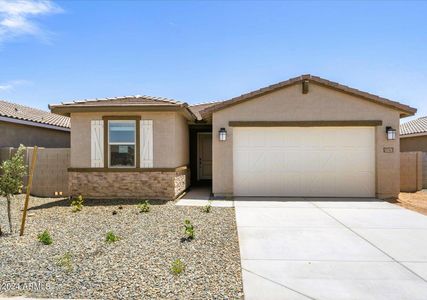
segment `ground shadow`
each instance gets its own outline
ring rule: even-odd
[[[93,206],[111,206],[132,205],[136,205],[140,203],[146,199],[84,199],[84,206],[90,207]],[[51,201],[38,205],[30,207],[28,210],[33,210],[46,209],[56,207],[69,207],[71,203],[71,200],[67,198],[62,198],[55,201]],[[167,200],[148,200],[150,205],[163,205],[167,203]],[[31,199],[30,202],[31,204]]]
[[[261,201],[284,202],[383,202],[389,200],[383,200],[375,198],[368,198],[346,197],[259,197],[253,196],[249,197],[238,197],[231,198],[236,202],[243,201]],[[224,198],[221,200],[230,200],[225,198]],[[220,200],[219,198],[214,200]]]

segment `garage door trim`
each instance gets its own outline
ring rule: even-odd
[[[232,127],[343,127],[348,126],[352,127],[359,126],[382,126],[382,120],[335,120],[333,121],[229,121],[229,126]]]

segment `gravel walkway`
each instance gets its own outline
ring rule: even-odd
[[[113,299],[242,299],[242,287],[239,248],[233,208],[213,208],[210,214],[202,212],[200,207],[175,206],[173,202],[157,202],[152,204],[150,213],[140,214],[135,201],[101,200],[87,200],[82,212],[71,213],[68,199],[46,199],[31,197],[30,208],[25,237],[20,238],[17,233],[0,237],[0,296],[12,296],[23,295],[35,297]],[[183,220],[188,217],[195,226],[195,239],[189,242],[182,242],[183,232]],[[18,231],[18,221],[24,197],[20,194],[14,202],[13,218],[15,222],[15,231]],[[171,262],[180,258],[186,265],[185,271],[180,275],[173,275],[170,270]],[[0,221],[3,231],[7,231],[6,202],[4,198],[0,198]],[[47,246],[37,241],[37,235],[46,229],[50,231],[54,244]],[[59,257],[63,256],[68,251],[72,256],[72,271],[58,265]],[[111,230],[122,238],[114,243],[109,244],[105,242],[105,233]],[[39,284],[35,286],[21,286],[21,291],[15,284]]]

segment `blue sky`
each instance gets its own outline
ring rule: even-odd
[[[194,103],[225,99],[299,75],[310,73],[413,106],[419,109],[417,116],[427,115],[427,2],[382,2],[324,2],[316,1],[302,2],[188,1],[155,2],[137,1],[55,1],[28,1],[23,4],[0,0],[0,98],[46,110],[48,104],[68,100],[141,94],[168,97]]]

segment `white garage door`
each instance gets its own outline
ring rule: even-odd
[[[375,132],[374,127],[251,127],[234,127],[233,132],[233,180],[235,196],[288,196],[351,197],[375,197]]]

